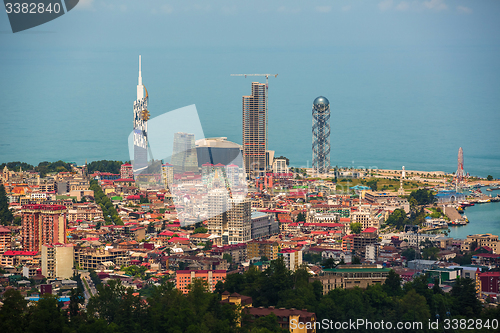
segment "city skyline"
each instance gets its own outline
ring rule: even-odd
[[[327,96],[337,112],[335,122],[341,125],[332,132],[332,165],[395,168],[405,165],[410,169],[456,171],[456,149],[461,145],[466,153],[467,171],[474,175],[500,177],[498,149],[500,142],[495,126],[498,122],[497,104],[499,38],[492,32],[498,30],[497,16],[500,7],[497,3],[458,1],[418,1],[413,4],[395,1],[317,3],[310,5],[294,2],[259,5],[235,5],[234,12],[221,10],[228,2],[201,8],[172,2],[160,11],[159,1],[143,6],[124,1],[123,8],[85,1],[63,17],[25,32],[0,35],[4,47],[1,88],[5,95],[0,107],[11,112],[7,121],[0,125],[0,162],[21,160],[33,164],[61,159],[79,163],[101,159],[128,160],[123,138],[130,131],[129,102],[133,90],[131,82],[137,80],[136,61],[138,53],[147,56],[148,87],[154,96],[152,117],[186,105],[196,104],[207,137],[223,136],[234,142],[241,143],[241,129],[234,125],[241,122],[241,96],[247,93],[249,79],[229,78],[230,73],[280,72],[280,79],[273,83],[269,100],[268,148],[289,158],[292,166],[310,167],[310,133],[304,130],[304,123],[308,123],[310,100],[319,95]],[[262,38],[243,42],[240,37],[259,12],[264,24],[254,27]],[[172,27],[195,18],[202,18],[207,28],[197,35],[199,24],[180,29],[178,34],[161,35]],[[148,21],[135,30],[127,29],[132,16],[140,12]],[[56,128],[33,140],[28,139],[38,128]],[[112,26],[103,18],[113,14],[117,22]],[[86,23],[93,18],[97,23],[89,27]],[[313,20],[318,20],[318,25],[307,25]],[[23,96],[24,91],[30,91],[29,98]],[[229,24],[233,29],[220,30]],[[0,28],[6,30],[7,19]]]

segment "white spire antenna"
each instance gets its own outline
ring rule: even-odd
[[[139,55],[139,73],[137,91],[137,100],[142,100],[144,97],[144,87],[142,81],[141,62],[141,55]]]

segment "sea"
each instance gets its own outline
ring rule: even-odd
[[[157,48],[146,45],[139,47],[89,47],[78,49],[47,48],[35,43],[32,48],[14,47],[7,52],[0,52],[0,82],[2,119],[0,123],[0,162],[21,161],[36,165],[40,162],[62,160],[79,164],[103,159],[126,161],[130,160],[127,139],[132,130],[133,103],[136,97],[138,70],[138,55],[142,55],[142,80],[148,91],[151,119],[177,109],[195,104],[199,119],[184,119],[186,123],[200,123],[205,137],[224,137],[241,145],[242,138],[242,96],[251,94],[251,81],[266,82],[265,77],[235,76],[230,74],[276,74],[268,78],[268,149],[275,151],[275,156],[286,156],[294,167],[310,167],[312,158],[312,101],[320,95],[330,100],[331,152],[331,165],[341,167],[417,170],[455,172],[459,147],[463,147],[465,172],[475,176],[500,178],[500,69],[497,49],[438,45],[424,49],[398,46],[355,45],[311,47],[276,46],[272,48],[214,47]],[[452,229],[452,236],[462,237],[466,234],[480,232],[500,233],[500,202],[466,208],[466,213],[471,223],[467,226]],[[166,139],[165,145],[173,144]]]
[[[487,203],[477,204],[465,208],[464,213],[470,221],[466,226],[450,226],[449,236],[456,239],[463,239],[467,238],[467,235],[490,233],[494,235],[500,235],[500,202],[491,202]],[[499,190],[485,191],[485,186],[480,191],[489,196],[496,197],[500,192]]]

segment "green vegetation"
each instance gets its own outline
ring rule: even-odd
[[[106,224],[110,224],[113,222],[117,225],[123,225],[123,223],[117,212],[115,208],[107,196],[103,192],[101,188],[98,184],[96,180],[92,180],[90,183],[90,189],[94,191],[94,197],[96,202],[101,208],[103,212],[103,216]]]
[[[415,259],[416,255],[416,253],[415,249],[411,248],[408,248],[403,251],[402,252],[402,256],[404,256],[405,257],[407,261],[411,261]]]
[[[303,254],[303,262],[307,263],[316,264],[321,262],[322,258],[321,254],[312,252],[307,252]]]
[[[361,233],[362,229],[362,224],[358,222],[354,223],[351,223],[350,225],[350,229],[352,233],[357,234]]]
[[[208,229],[204,227],[197,227],[194,231],[193,233],[195,234],[202,233],[207,233],[208,231]]]
[[[71,172],[72,170],[72,165],[69,163],[64,162],[60,160],[56,162],[47,162],[47,161],[39,163],[39,164],[36,168],[35,166],[35,171],[39,172],[41,178],[45,177],[46,174],[56,172],[56,173],[61,172]]]
[[[492,181],[493,180],[493,176],[492,175],[488,175],[487,178],[488,181]]]
[[[436,200],[434,196],[431,191],[426,190],[422,189],[417,189],[419,190],[413,191],[411,192],[408,200],[412,205],[412,202],[418,205],[426,205],[434,203]]]
[[[366,182],[365,185],[370,187],[373,191],[377,191],[377,181],[374,179],[371,180]]]
[[[306,217],[304,213],[300,212],[297,216],[296,220],[297,222],[301,221],[304,222],[306,221]]]
[[[232,262],[232,256],[228,253],[224,253],[223,255],[223,259],[227,261],[230,265]]]
[[[9,209],[9,205],[4,186],[3,184],[0,184],[0,224],[3,225],[7,225],[12,224],[14,218],[12,213]]]
[[[147,267],[146,266],[142,266],[132,265],[127,267],[122,266],[120,269],[122,271],[126,274],[131,276],[136,277],[143,279],[147,278],[145,272],[147,271]]]
[[[41,178],[45,177],[47,173],[62,172],[72,172],[72,165],[60,160],[55,162],[46,162],[48,161],[41,162],[35,167],[32,165],[22,162],[16,161],[18,162],[12,162],[0,164],[0,172],[6,165],[9,170],[19,172],[21,167],[23,171],[32,170],[40,173]]]
[[[5,167],[6,165],[8,169],[8,170],[12,171],[19,172],[21,169],[25,171],[34,169],[34,166],[24,162],[16,161],[15,162],[11,162],[5,163],[0,164],[0,172],[2,172]]]
[[[123,162],[119,161],[99,160],[101,161],[94,161],[89,164],[87,166],[89,174],[91,174],[97,171],[103,172],[107,172],[115,174],[120,174],[120,169]]]

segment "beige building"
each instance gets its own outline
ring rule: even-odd
[[[235,244],[247,242],[251,240],[251,204],[248,198],[239,198],[237,197],[229,199],[229,209],[227,213],[228,219],[228,244]]]
[[[475,242],[475,247],[481,247],[485,246],[491,248],[494,254],[499,254],[500,248],[500,243],[498,235],[486,234],[478,234],[474,235],[468,235],[466,240],[462,243],[461,248],[462,251],[473,251]]]
[[[265,256],[270,260],[275,260],[278,256],[278,243],[271,241],[263,241],[253,240],[247,243],[247,255],[248,259],[252,259],[252,258]]]
[[[364,289],[373,284],[383,284],[385,281],[390,270],[387,268],[383,268],[378,265],[340,265],[333,269],[323,269],[324,276],[329,276],[330,278],[343,278],[340,280],[333,279],[335,286],[346,289],[357,287]],[[338,284],[340,281],[341,285]]]
[[[42,274],[47,278],[54,278],[69,279],[73,274],[73,270],[74,248],[73,244],[54,244],[50,245],[42,245],[42,254],[41,258]]]

